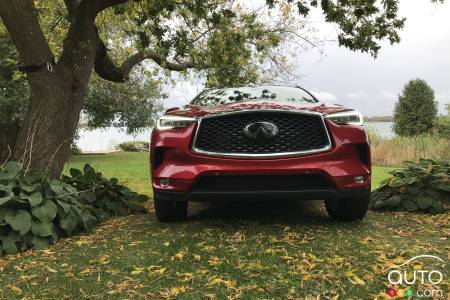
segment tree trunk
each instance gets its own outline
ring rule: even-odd
[[[64,82],[60,76],[59,72],[49,72],[45,70],[34,76],[39,77],[39,84],[33,84],[31,90],[31,95],[27,111],[15,145],[12,158],[22,162],[24,169],[30,169],[43,170],[49,173],[50,176],[55,178],[59,177],[63,169],[64,164],[68,159],[70,147],[78,122],[81,109],[82,99],[81,94],[73,92],[70,87],[70,81]]]
[[[31,89],[31,95],[24,121],[13,149],[12,158],[23,163],[25,169],[45,170],[53,178],[59,177],[69,154],[71,143],[76,130],[83,101],[94,65],[96,52],[99,46],[99,40],[94,21],[96,17],[86,13],[87,9],[77,9],[77,21],[70,28],[64,43],[64,49],[58,64],[51,63],[51,68],[44,67],[27,74]],[[18,50],[23,64],[28,66],[32,65],[39,66],[53,61],[53,55],[42,32],[32,0],[0,0],[0,15]],[[93,1],[83,1],[85,7],[96,3]]]

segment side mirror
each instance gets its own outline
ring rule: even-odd
[[[168,109],[164,112],[166,113],[170,112],[181,109],[178,107],[172,107]]]

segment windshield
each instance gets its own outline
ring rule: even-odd
[[[256,87],[247,87],[227,88],[207,90],[203,92],[194,99],[190,104],[201,106],[214,106],[249,100],[266,100],[280,102],[292,102],[304,104],[307,103],[316,103],[319,101],[304,90],[300,88],[280,86],[260,86]]]

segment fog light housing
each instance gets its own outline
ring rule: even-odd
[[[364,176],[357,176],[355,177],[354,178],[354,182],[357,183],[363,183],[364,181]]]
[[[167,178],[161,178],[163,179],[159,179],[159,184],[160,186],[165,187],[169,186],[170,182],[171,181]]]

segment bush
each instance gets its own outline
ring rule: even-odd
[[[414,136],[429,133],[433,129],[438,110],[437,103],[435,100],[433,89],[423,80],[417,79],[408,82],[403,89],[403,91],[399,98],[394,110],[393,127],[395,134],[402,136]]]
[[[418,163],[410,162],[404,162],[404,168],[390,172],[393,176],[382,182],[380,187],[372,193],[370,207],[375,210],[383,210],[387,209],[396,210],[404,210],[412,212],[417,211],[431,213],[442,213],[446,211],[450,203],[450,160],[440,160],[420,159]]]
[[[71,146],[70,150],[70,154],[73,155],[78,155],[82,154],[82,151],[74,142]]]
[[[130,142],[125,142],[117,145],[116,148],[121,150],[122,151],[131,152],[135,152],[148,151],[149,149],[149,142],[140,141],[134,142]]]
[[[13,254],[28,248],[43,249],[59,238],[70,236],[79,232],[92,229],[97,224],[106,218],[116,215],[123,215],[146,211],[140,204],[148,199],[145,195],[140,195],[119,184],[116,178],[107,179],[88,165],[84,166],[83,171],[75,169],[70,169],[70,176],[63,176],[61,180],[49,179],[39,172],[33,172],[25,173],[18,162],[9,162],[0,170],[0,253]]]

